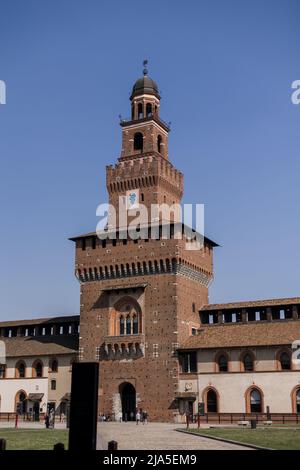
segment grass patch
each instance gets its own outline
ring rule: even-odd
[[[4,438],[7,442],[6,446],[7,450],[52,450],[54,444],[60,442],[64,443],[66,450],[68,443],[68,431],[61,429],[0,429],[0,438]]]
[[[191,429],[188,431],[199,433],[208,437],[210,436],[223,438],[247,444],[251,444],[272,449],[281,450],[300,450],[300,429],[277,429],[271,428],[263,429],[259,428],[255,429],[223,429]]]

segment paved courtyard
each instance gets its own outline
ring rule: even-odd
[[[151,450],[239,450],[245,450],[247,447],[240,446],[187,434],[177,432],[174,430],[180,428],[184,429],[185,425],[180,425],[165,423],[149,423],[146,425],[141,424],[137,425],[133,422],[124,423],[108,422],[98,424],[98,438],[97,445],[98,449],[107,449],[107,444],[110,440],[114,440],[118,442],[118,448],[121,450],[129,449],[130,450],[140,449]]]

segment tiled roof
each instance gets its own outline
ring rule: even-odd
[[[201,309],[201,311],[218,310],[228,309],[241,308],[262,307],[287,305],[300,304],[300,297],[296,297],[292,298],[284,298],[276,299],[260,300],[254,301],[234,302],[218,304],[212,304],[204,305]]]
[[[11,337],[13,338],[2,337],[1,340],[5,342],[6,348],[6,356],[9,357],[30,356],[70,354],[78,352],[78,345],[79,339],[78,335],[53,335],[55,336],[25,337]]]
[[[70,316],[49,317],[43,318],[35,318],[27,320],[17,320],[0,322],[0,328],[3,327],[10,327],[19,326],[34,325],[47,324],[64,323],[79,322],[79,315],[74,315]]]
[[[244,323],[215,325],[201,327],[198,334],[189,338],[179,349],[217,348],[240,347],[282,345],[291,345],[292,342],[300,339],[300,320],[277,320],[279,321],[267,322]]]

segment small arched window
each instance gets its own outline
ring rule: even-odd
[[[140,103],[138,105],[138,119],[144,118],[143,117],[143,105],[144,104]]]
[[[40,361],[36,361],[33,366],[33,376],[39,378],[43,376],[43,366],[41,362]]]
[[[54,373],[58,372],[58,361],[55,359],[54,358],[51,362],[50,369],[52,370],[50,371]]]
[[[286,352],[284,352],[280,354],[280,362],[281,370],[290,370],[291,368],[291,360],[290,355]]]
[[[157,150],[160,154],[162,150],[162,139],[161,135],[158,135],[157,140]]]
[[[219,372],[228,372],[228,361],[226,356],[225,355],[221,355],[219,358],[218,362]]]
[[[126,334],[129,335],[132,333],[131,326],[131,318],[129,314],[126,318]]]
[[[24,362],[20,361],[16,366],[16,374],[15,374],[17,378],[25,378],[25,372],[26,370]]]
[[[143,134],[139,132],[134,134],[134,150],[138,150],[142,151],[143,149]]]
[[[152,107],[151,103],[147,103],[146,106],[146,115],[147,117],[151,117],[152,115]]]
[[[253,371],[254,369],[254,362],[252,357],[249,353],[245,355],[243,359],[243,365],[244,371]]]
[[[120,318],[120,335],[124,335],[125,333],[125,323],[123,315]]]
[[[253,389],[250,394],[250,411],[251,413],[255,412],[259,413],[262,412],[262,401],[260,392],[256,389]]]

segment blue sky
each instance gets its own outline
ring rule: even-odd
[[[172,123],[169,146],[170,159],[185,175],[185,202],[205,203],[206,234],[221,245],[215,252],[215,280],[210,291],[210,302],[280,297],[300,295],[299,213],[300,135],[300,107],[291,103],[291,83],[300,77],[299,47],[300,39],[299,17],[300,5],[297,0],[280,1],[276,0],[204,0],[140,2],[64,0],[32,1],[2,0],[0,4],[0,78],[7,84],[7,104],[0,107],[0,191],[1,213],[0,254],[0,320],[73,313],[79,312],[79,286],[73,274],[74,247],[67,237],[94,229],[97,221],[95,213],[97,204],[106,201],[105,165],[115,162],[120,152],[121,135],[117,115],[129,116],[129,95],[131,87],[142,71],[142,59],[149,58],[149,75],[158,82],[162,97],[161,116]]]

